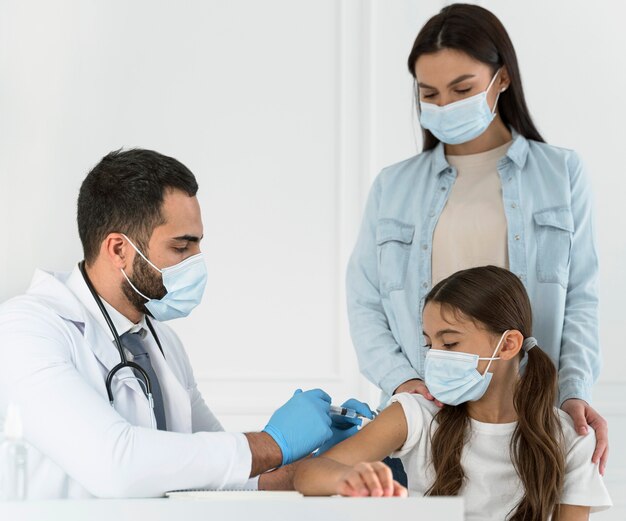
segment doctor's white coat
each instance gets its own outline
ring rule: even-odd
[[[222,426],[206,405],[197,388],[189,361],[180,340],[170,328],[156,321],[151,321],[164,349],[165,361],[160,360],[160,384],[167,398],[168,432],[152,429],[152,413],[145,396],[130,369],[123,369],[113,381],[115,409],[110,406],[105,387],[106,374],[119,362],[119,355],[108,333],[66,285],[70,273],[53,274],[37,270],[27,293],[0,305],[0,411],[5,411],[8,403],[17,403],[21,413],[26,441],[30,444],[28,467],[28,498],[139,497],[161,496],[168,490],[191,488],[231,488],[256,487],[256,480],[249,481],[252,454],[244,434],[223,432]]]

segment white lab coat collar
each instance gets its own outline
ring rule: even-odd
[[[54,273],[41,270],[36,270],[32,283],[27,293],[65,319],[81,325],[85,341],[96,357],[108,371],[121,362],[118,351],[113,343],[113,336],[87,286],[77,266],[72,272]],[[180,432],[192,432],[192,412],[186,387],[176,377],[163,357],[155,356],[152,361],[162,376],[161,387],[166,390],[166,400],[168,424],[168,430]],[[111,306],[104,303],[120,336],[128,330],[147,326],[145,316],[138,324],[134,324]],[[117,373],[123,384],[130,387],[139,394],[140,399],[144,400],[144,393],[130,369],[126,368]],[[158,322],[153,322],[154,330],[159,330],[161,326]],[[167,336],[167,329],[158,333]],[[167,353],[167,341],[163,347]]]
[[[93,336],[93,328],[90,328],[88,323],[85,324],[85,337],[98,359],[110,370],[121,361],[114,340],[114,336],[87,285],[80,270],[77,265],[66,280],[65,285],[74,295],[88,312],[91,318],[96,321],[99,327],[107,336],[112,344],[107,345],[97,341]],[[117,332],[120,337],[127,332],[140,332],[143,338],[148,330],[144,314],[136,325],[101,297],[102,302]],[[142,392],[129,369],[123,369],[117,374],[123,381],[138,392]],[[126,360],[132,360],[132,356],[126,349]]]
[[[66,285],[78,299],[96,321],[106,332],[112,342],[114,341],[114,337],[104,318],[77,265],[74,269],[67,280]],[[146,331],[147,327],[144,314],[136,325],[112,306],[104,299],[100,297],[102,302],[110,317],[117,332],[120,337],[128,331],[135,332],[142,330]]]
[[[96,357],[108,371],[120,363],[120,357],[116,348],[112,343],[113,337],[77,266],[71,273],[55,273],[37,269],[27,294],[31,295],[65,319],[80,325],[86,342]],[[127,368],[119,371],[118,375],[120,380],[137,392],[143,395],[143,391],[136,382],[132,371]],[[124,329],[122,321],[115,325]]]
[[[168,421],[168,430],[176,430],[180,432],[191,432],[192,428],[191,417],[191,408],[189,404],[187,391],[175,377],[163,356],[158,356],[154,352],[151,358],[152,364],[159,375],[165,401],[166,413]],[[113,343],[113,336],[78,267],[76,267],[68,278],[66,285],[76,296],[80,302],[89,312]],[[120,337],[128,331],[133,332],[140,331],[144,338],[148,333],[145,314],[136,325],[103,299],[101,299]],[[134,378],[124,379],[126,384],[141,392]],[[108,350],[115,353],[115,364],[119,363],[119,356],[116,348]],[[132,354],[126,350],[126,356],[129,361],[133,359]]]

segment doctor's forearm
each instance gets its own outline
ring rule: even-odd
[[[249,444],[252,456],[252,462],[251,466],[250,477],[254,477],[267,471],[281,466],[283,460],[282,451],[270,435],[264,432],[258,433],[244,433],[247,439]]]
[[[294,490],[293,480],[296,471],[297,463],[294,463],[260,475],[258,485],[258,490]]]

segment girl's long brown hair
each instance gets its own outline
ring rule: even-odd
[[[537,345],[529,351],[526,367],[515,386],[514,406],[519,419],[511,440],[510,447],[512,461],[526,493],[510,514],[509,521],[545,521],[552,515],[559,502],[564,477],[564,455],[562,451],[562,434],[560,420],[554,407],[557,397],[557,371],[551,360]],[[526,338],[532,335],[532,312],[529,298],[521,281],[509,271],[492,265],[460,271],[445,279],[432,288],[425,301],[439,303],[444,310],[477,322],[496,336],[501,335],[507,330],[518,330]],[[438,425],[432,437],[432,456],[436,478],[427,495],[457,495],[463,485],[465,476],[461,463],[461,455],[470,430],[466,403],[456,406],[444,406],[433,419]]]

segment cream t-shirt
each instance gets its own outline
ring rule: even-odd
[[[466,481],[459,494],[464,498],[466,521],[503,521],[523,496],[523,487],[511,460],[509,446],[516,423],[494,424],[470,420],[471,435],[462,452],[461,463],[466,475]],[[596,438],[593,429],[585,436],[579,436],[576,432],[572,420],[565,412],[558,410],[564,435],[564,448],[566,464],[561,504],[590,506],[592,512],[608,509],[612,503],[597,466],[591,460],[595,448]],[[423,496],[434,481],[435,474],[433,470],[430,426],[438,407],[432,402],[416,394],[401,393],[392,397],[391,402],[400,402],[408,424],[407,439],[402,447],[390,456],[401,458],[408,480],[409,496]]]
[[[434,231],[432,251],[432,286],[459,270],[490,264],[507,269],[509,266],[507,232],[507,223],[504,211],[501,183],[497,168],[498,161],[505,156],[511,141],[499,147],[482,153],[462,156],[447,155],[448,163],[457,170],[457,177],[452,187],[446,204],[440,216]]]

